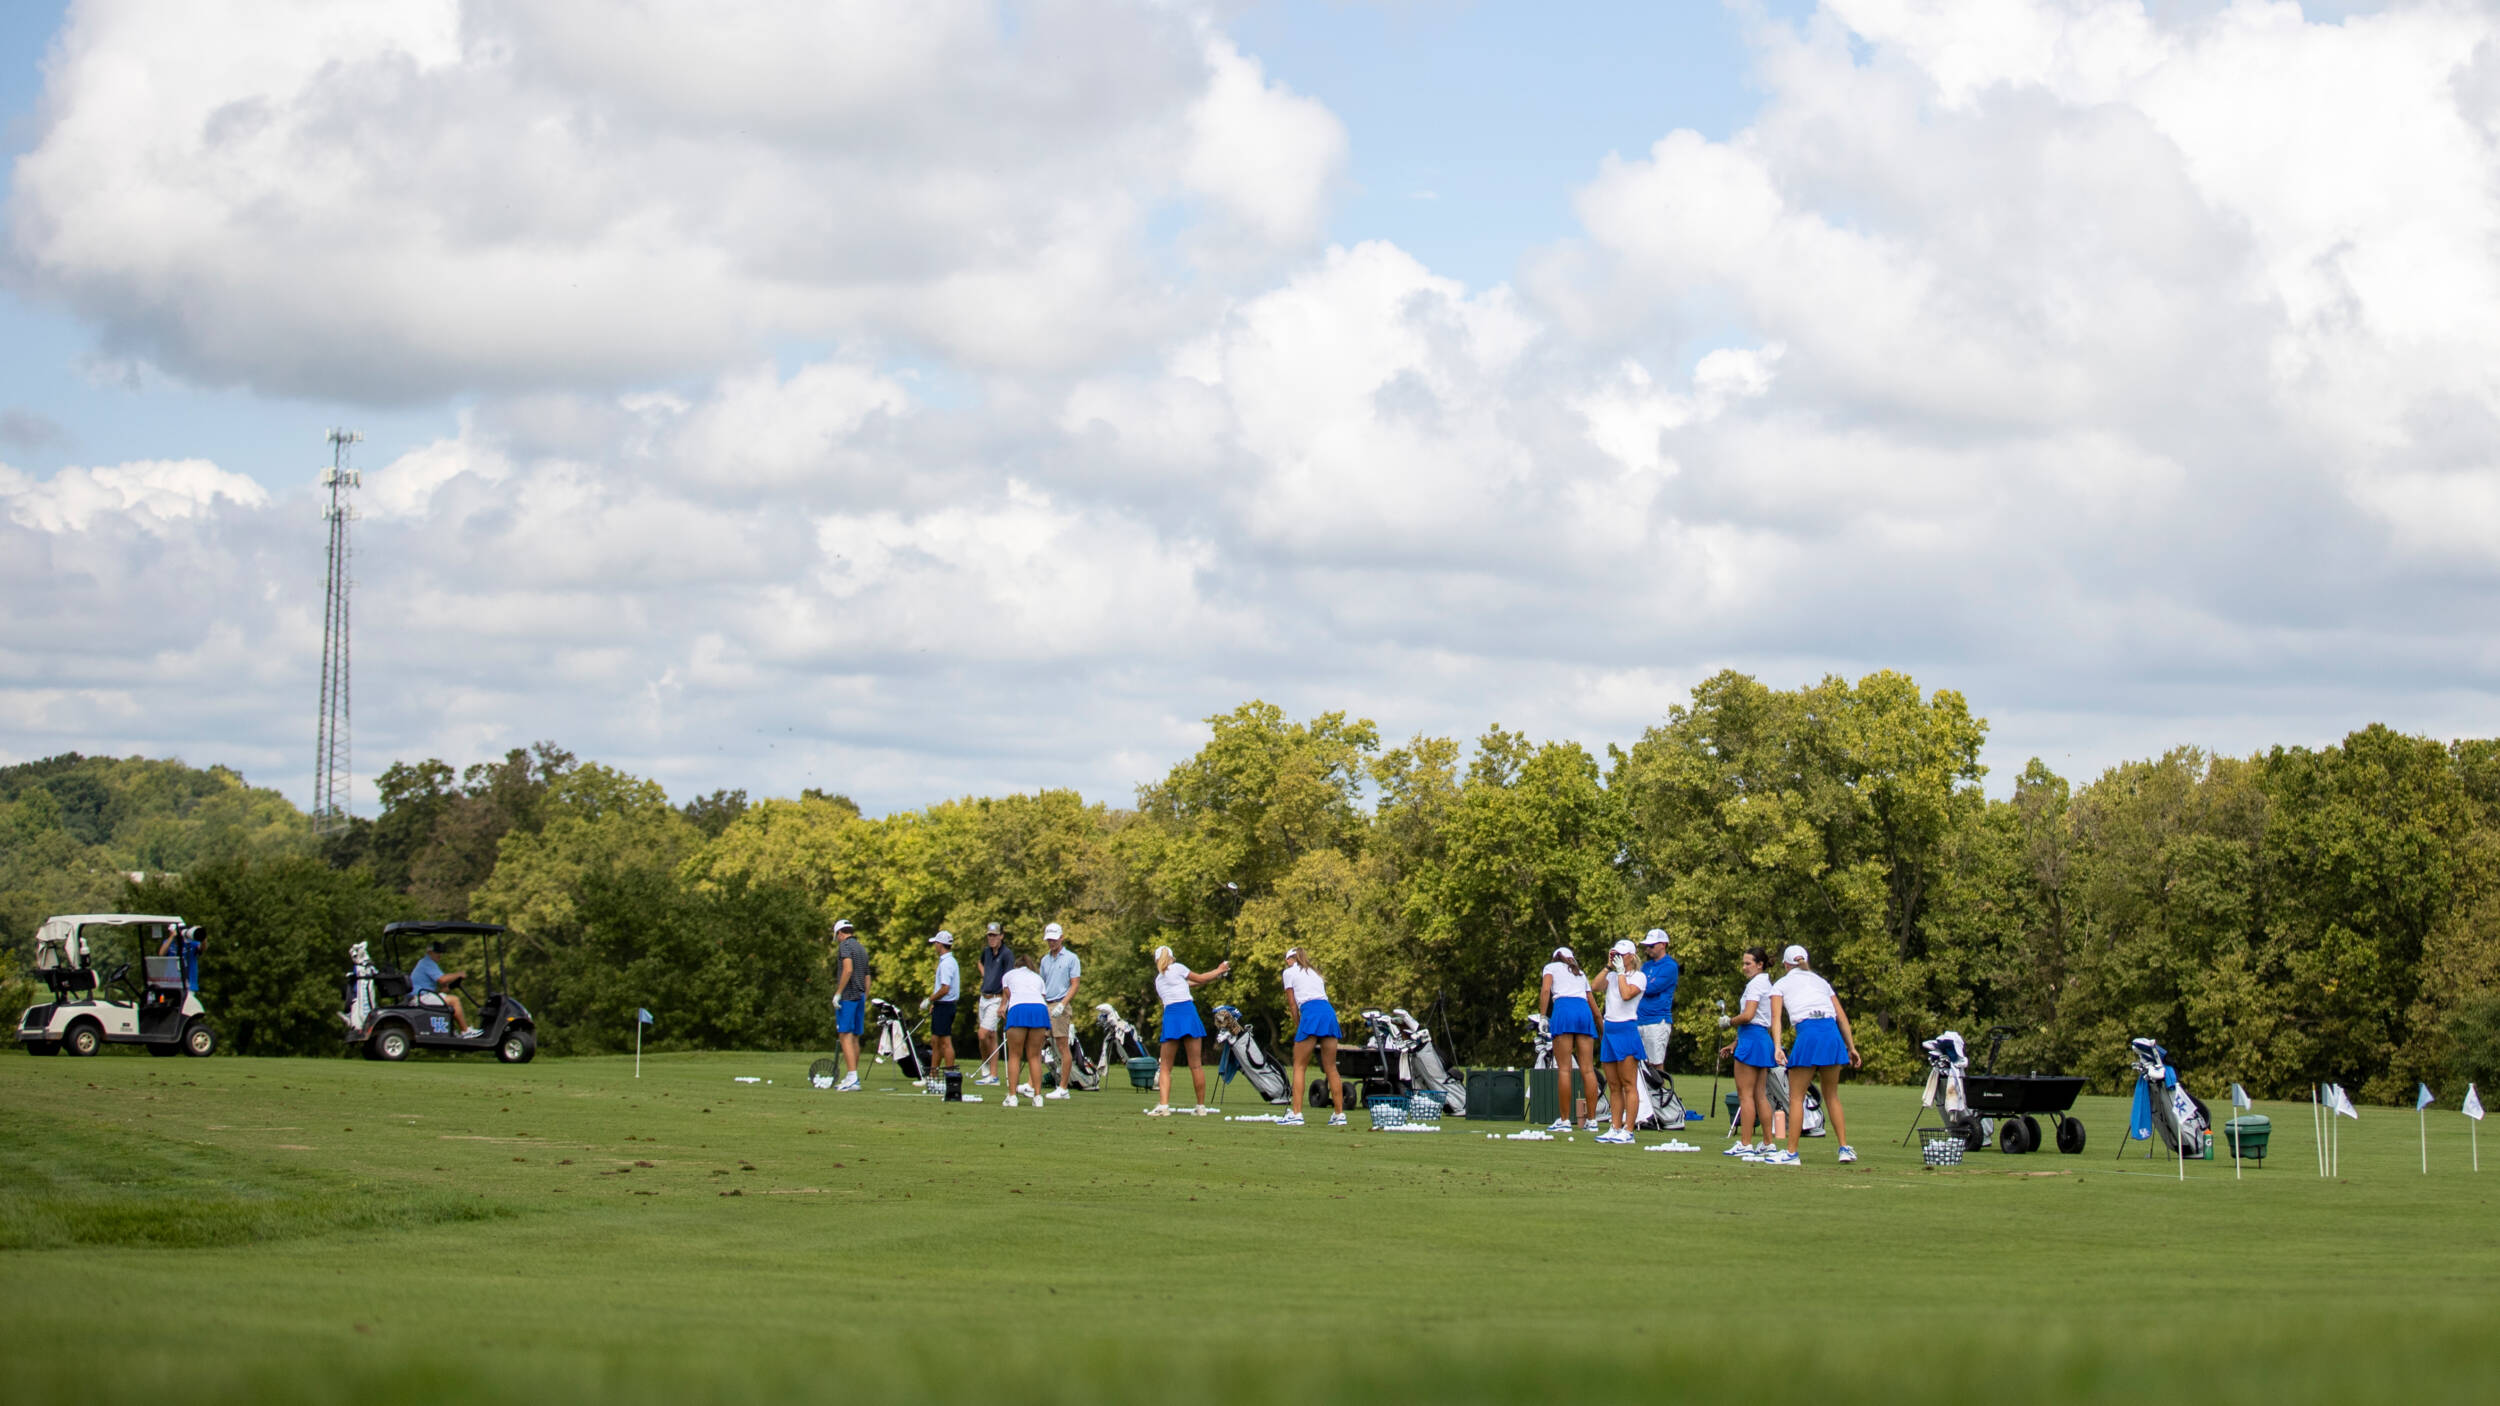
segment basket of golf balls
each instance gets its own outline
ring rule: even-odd
[[[1419,1092],[1410,1095],[1407,1100],[1407,1120],[1412,1123],[1427,1124],[1438,1123],[1444,1114],[1443,1097],[1437,1092]]]
[[[1965,1144],[1959,1135],[1932,1135],[1923,1143],[1923,1160],[1928,1167],[1958,1166],[1962,1163]]]
[[[1409,1120],[1407,1099],[1395,1097],[1376,1097],[1366,1101],[1373,1129],[1378,1130],[1406,1126]]]

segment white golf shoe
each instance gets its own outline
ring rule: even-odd
[[[1014,1093],[1009,1093],[1002,1099],[1002,1106],[1006,1108],[1015,1108],[1019,1106],[1018,1096]]]
[[[844,1092],[859,1091],[861,1087],[861,1081],[856,1071],[852,1071],[844,1076],[842,1080],[835,1087],[835,1092]]]
[[[1052,1091],[1046,1097],[1051,1100],[1058,1101],[1064,1101],[1070,1098],[1068,1090],[1063,1087]]]

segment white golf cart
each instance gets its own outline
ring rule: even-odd
[[[217,1041],[197,994],[199,930],[170,915],[88,914],[50,917],[38,931],[33,973],[50,991],[52,1000],[28,1007],[21,1015],[17,1035],[29,1054],[89,1056],[109,1043],[142,1045],[154,1055],[212,1055]],[[135,965],[141,977],[130,979]]]

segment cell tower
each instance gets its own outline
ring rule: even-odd
[[[320,478],[329,495],[323,514],[329,524],[324,629],[312,818],[317,837],[345,828],[349,819],[350,765],[350,524],[356,515],[347,494],[361,483],[360,473],[347,467],[349,447],[363,438],[359,433],[333,428],[326,437],[333,451],[333,464]]]

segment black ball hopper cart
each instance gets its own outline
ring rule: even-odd
[[[1967,1151],[1985,1150],[1993,1121],[1999,1152],[2011,1155],[2030,1153],[2045,1145],[2039,1118],[2048,1118],[2057,1151],[2068,1155],[2082,1153],[2087,1139],[2083,1123],[2069,1113],[2085,1082],[2082,1076],[2032,1073],[1999,1075],[1994,1070],[2000,1048],[2015,1028],[1991,1027],[1986,1071],[1964,1075],[1966,1110],[1943,1114],[1942,1128],[1924,1123],[1929,1109],[1923,1105],[1904,1144],[1917,1140],[1922,1132],[1939,1130],[1961,1138]]]

